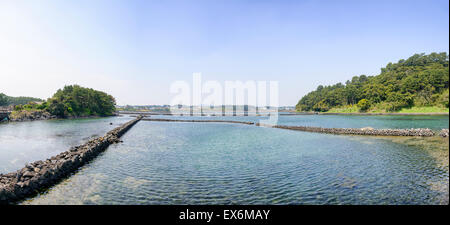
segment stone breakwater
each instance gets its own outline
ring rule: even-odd
[[[146,121],[150,121],[169,122],[203,122],[222,123],[235,123],[249,125],[253,125],[256,123],[252,122],[241,121],[223,120],[187,120],[169,119],[150,118],[144,118],[141,120]]]
[[[138,117],[108,132],[105,136],[93,139],[84,144],[70,148],[68,151],[63,152],[44,161],[38,161],[28,164],[23,168],[15,172],[4,174],[0,174],[0,204],[9,204],[33,195],[46,188],[60,181],[74,172],[80,167],[94,158],[100,153],[106,149],[110,144],[120,142],[119,138],[142,118]]]
[[[310,132],[323,133],[333,134],[356,135],[388,136],[410,136],[429,137],[437,135],[433,130],[427,128],[407,129],[376,129],[368,127],[366,128],[325,128],[319,127],[297,126],[272,125],[250,122],[243,121],[221,120],[185,120],[171,119],[149,118],[144,118],[141,120],[148,121],[173,122],[201,122],[232,123],[236,123],[248,125],[254,125],[264,127],[268,127],[293,130]],[[449,133],[448,129],[444,129],[438,134],[443,137],[448,137]]]
[[[440,133],[439,132],[439,136],[444,137],[449,137],[449,129],[442,129]]]
[[[414,136],[427,137],[436,136],[435,132],[430,129],[426,128],[408,129],[385,129],[363,128],[324,128],[318,127],[296,126],[290,126],[276,125],[270,127],[276,128],[294,130],[310,132],[323,133],[333,134],[356,135],[361,135],[384,136]],[[258,126],[268,126],[263,124],[255,124]]]

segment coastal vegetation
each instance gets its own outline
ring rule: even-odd
[[[446,52],[441,53],[432,53],[428,55],[423,54],[416,54],[405,60],[401,59],[396,63],[388,63],[385,68],[381,68],[381,74],[374,76],[367,76],[365,75],[355,76],[344,84],[338,83],[334,85],[327,86],[319,85],[316,90],[309,93],[302,98],[296,106],[296,111],[339,112],[343,113],[364,112],[406,112],[410,113],[421,112],[433,113],[434,112],[449,112],[449,58]]]
[[[114,97],[104,92],[99,91],[89,88],[85,88],[78,85],[70,85],[63,88],[64,89],[59,89],[53,96],[47,100],[45,107],[48,112],[59,117],[78,116],[108,116],[113,115],[115,108],[116,103]]]
[[[30,97],[23,97],[25,96],[15,97],[7,96],[6,94],[2,93],[0,93],[0,106],[15,105],[26,104],[30,102],[43,102],[44,100],[38,98]]]
[[[26,104],[18,104],[14,106],[14,110],[11,114],[11,119],[32,118],[30,119],[39,118],[44,118],[42,119],[58,117],[59,118],[95,116],[109,116],[114,114],[115,110],[115,105],[116,103],[114,97],[106,93],[89,88],[85,88],[78,85],[68,85],[63,88],[58,90],[53,96],[45,101],[37,102],[31,101]]]

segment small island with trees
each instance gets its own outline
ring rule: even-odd
[[[388,63],[386,67],[381,69],[381,74],[374,76],[355,76],[344,84],[340,83],[329,86],[318,86],[316,90],[309,93],[299,100],[295,110],[304,112],[309,111],[335,113],[357,113],[361,112],[380,113],[449,113],[449,58],[446,52],[442,53],[432,53],[428,55],[422,54],[416,54],[405,60],[400,60],[396,63]]]
[[[91,88],[85,88],[78,85],[68,85],[63,88],[58,90],[53,96],[45,101],[37,98],[25,97],[10,97],[0,93],[0,106],[11,106],[13,110],[9,116],[11,121],[19,121],[58,118],[74,118],[100,116],[110,116],[114,115],[116,102],[112,96],[104,92],[95,90]]]

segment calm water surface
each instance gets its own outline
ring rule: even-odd
[[[442,165],[448,158],[448,143],[446,149],[426,151],[416,145],[407,144],[406,139],[395,139],[321,134],[234,124],[210,123],[174,123],[141,121],[123,136],[123,143],[114,144],[93,161],[83,167],[74,175],[45,192],[21,204],[437,204],[448,203],[448,164]],[[10,172],[23,167],[25,163],[48,158],[94,137],[99,136],[131,119],[130,117],[112,117],[99,119],[55,120],[0,124],[0,173]],[[281,116],[280,124],[332,127],[354,127],[397,128],[424,127],[439,129],[448,127],[448,117],[342,116]],[[203,119],[225,119],[258,121],[262,117],[208,117]],[[434,155],[443,153],[446,159],[437,159]]]
[[[278,124],[282,125],[301,126],[330,127],[328,128],[356,128],[371,127],[380,129],[387,128],[398,129],[421,128],[428,128],[436,130],[447,128],[449,128],[449,116],[387,116],[374,116],[352,115],[291,115],[287,116],[278,116]],[[223,117],[219,116],[195,117],[169,116],[160,115],[156,116],[152,116],[152,118],[184,119],[231,120],[258,122],[265,123],[263,122],[269,118],[264,116],[227,116]]]
[[[22,203],[27,204],[437,204],[448,203],[448,165],[443,167],[432,155],[417,146],[404,144],[402,139],[395,141],[379,138],[356,136],[331,135],[233,124],[207,123],[174,123],[141,121],[122,137],[123,143],[115,144],[89,164],[84,166],[74,175],[47,191]],[[85,129],[99,129],[97,133],[109,130],[111,126],[99,124],[107,121],[95,121]],[[449,117],[431,123],[437,127],[447,121]],[[285,122],[291,121],[301,125],[295,118],[287,115]],[[375,127],[382,123],[376,120],[368,126]],[[130,118],[110,118],[122,122]],[[90,130],[84,137],[97,132]],[[402,124],[400,120],[388,124]],[[427,124],[419,119],[418,124]],[[346,123],[341,127],[348,127]]]
[[[130,120],[130,117],[109,117],[107,118],[79,119],[67,120],[52,120],[25,122],[0,123],[0,173],[8,173],[24,167],[26,163],[32,162],[49,158],[62,152],[67,150],[72,146],[81,144],[93,137],[102,136],[110,130]],[[113,123],[113,125],[108,124]]]

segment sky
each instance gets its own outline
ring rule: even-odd
[[[75,84],[107,92],[115,97],[119,105],[169,104],[174,95],[170,93],[170,86],[173,82],[181,80],[192,83],[192,73],[200,72],[204,81],[279,81],[279,104],[294,106],[300,98],[320,85],[329,85],[347,80],[356,75],[377,75],[388,62],[396,62],[418,53],[449,52],[449,0],[366,1],[302,0],[292,1],[220,0],[208,1],[182,0],[178,1],[88,0],[71,1],[67,0],[0,0],[0,92],[12,96],[31,96],[46,99],[64,85]]]

